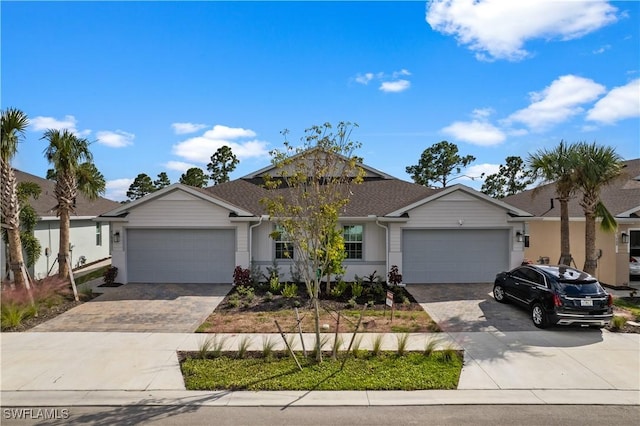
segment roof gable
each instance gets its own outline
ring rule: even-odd
[[[359,165],[365,172],[364,179],[395,179],[394,177],[378,170],[365,164],[361,163]],[[348,158],[340,154],[323,152],[320,148],[314,148],[294,155],[291,159],[294,162],[299,161],[301,157],[312,155],[334,155],[340,158],[344,161],[348,161]],[[239,179],[249,180],[266,177],[266,175],[270,175],[274,176],[274,172],[277,168],[277,166],[273,164],[242,177]]]
[[[478,199],[496,206],[506,211],[513,216],[528,217],[532,216],[532,214],[486,195],[462,184],[457,184],[452,186],[444,188],[429,196],[389,213],[388,216],[397,217],[401,216],[411,210],[428,203],[445,197],[449,199],[452,197],[456,197],[461,200]]]
[[[168,197],[175,200],[185,199],[184,196],[198,198],[229,210],[232,213],[238,216],[254,216],[252,213],[225,200],[218,197],[204,189],[189,186],[178,183],[175,183],[145,196],[137,200],[121,205],[117,208],[102,214],[101,218],[119,217],[125,215],[133,209],[146,204],[151,203],[155,200],[163,199]]]

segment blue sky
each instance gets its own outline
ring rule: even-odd
[[[360,124],[352,137],[363,144],[358,153],[368,165],[407,181],[406,166],[416,164],[424,149],[444,139],[457,144],[462,155],[473,154],[477,159],[463,174],[474,176],[495,171],[505,158],[555,146],[561,140],[595,142],[613,146],[626,159],[640,157],[640,3],[634,1],[454,0],[419,2],[1,2],[1,105],[22,109],[32,120],[13,167],[44,177],[48,166],[42,154],[47,142],[40,139],[47,128],[69,128],[91,141],[96,164],[108,182],[106,196],[120,201],[136,174],[145,173],[154,178],[164,170],[175,183],[188,167],[205,167],[217,147],[228,144],[241,161],[231,178],[237,178],[269,164],[269,150],[283,146],[280,131],[289,128],[291,141],[296,141],[310,125],[348,121]],[[482,181],[462,178],[456,181],[479,189]]]

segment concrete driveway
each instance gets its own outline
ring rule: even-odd
[[[129,284],[115,288],[110,288],[102,295],[88,302],[82,304],[49,321],[35,327],[30,331],[37,332],[150,332],[183,333],[193,332],[217,306],[231,289],[231,285],[221,284],[150,284]]]
[[[503,331],[533,331],[537,330],[530,319],[527,311],[511,304],[501,304],[495,301],[492,293],[493,283],[464,283],[462,284],[431,284],[409,285],[405,288],[439,325],[443,331],[448,332]]]

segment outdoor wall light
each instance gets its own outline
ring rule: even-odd
[[[629,242],[629,234],[625,232],[622,232],[621,235],[621,243],[625,244]]]
[[[113,236],[113,239],[114,243],[119,243],[120,241],[120,232],[115,232]]]
[[[517,231],[515,235],[516,235],[516,241],[519,242],[523,242],[524,236],[521,231]]]

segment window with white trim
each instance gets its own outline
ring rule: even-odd
[[[274,235],[275,245],[275,259],[292,259],[294,251],[292,243],[289,236],[282,227],[276,226]]]
[[[101,222],[97,222],[96,225],[96,246],[102,246],[102,226]]]
[[[363,225],[347,225],[343,227],[343,234],[344,244],[346,255],[347,260],[363,260]]]

